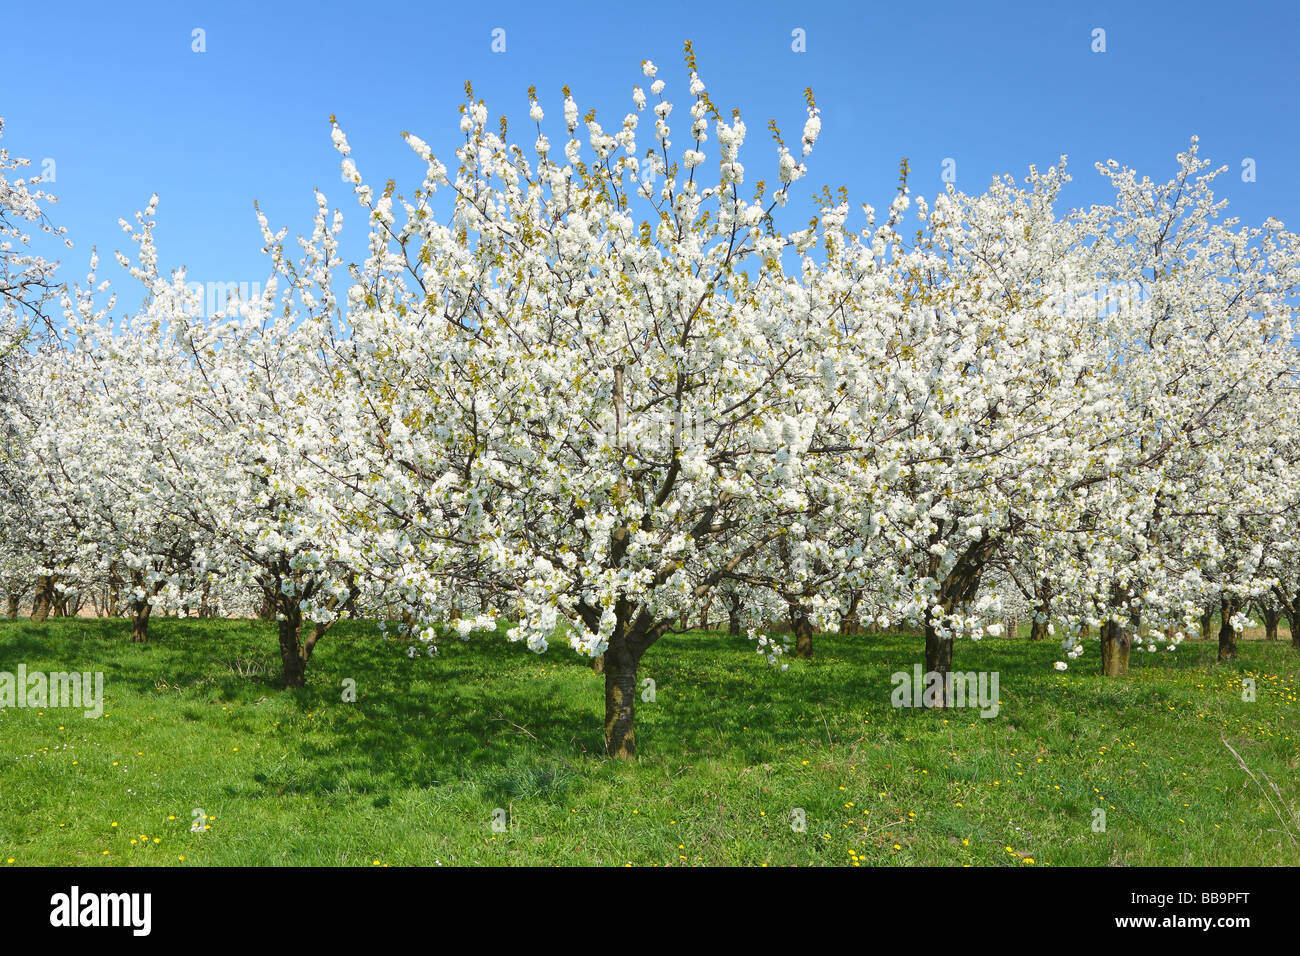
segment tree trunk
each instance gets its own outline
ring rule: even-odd
[[[271,621],[275,620],[275,606],[274,599],[269,595],[264,595],[258,614],[259,618],[264,621]]]
[[[1212,639],[1213,633],[1213,622],[1214,608],[1206,608],[1202,613],[1200,621],[1200,630],[1201,640],[1208,641]]]
[[[794,656],[798,658],[809,659],[813,658],[813,629],[806,612],[802,607],[791,603],[790,608],[792,627],[796,641]]]
[[[8,620],[13,621],[17,619],[19,611],[20,596],[16,594],[9,594],[7,597],[7,611],[6,616]]]
[[[1231,617],[1237,612],[1238,606],[1236,602],[1224,600],[1221,606],[1221,621],[1219,635],[1218,661],[1237,659],[1238,654],[1236,632],[1230,622]]]
[[[1265,624],[1265,640],[1274,641],[1278,640],[1279,634],[1279,626],[1281,615],[1281,610],[1272,604],[1261,607]]]
[[[118,615],[118,592],[123,583],[118,567],[117,562],[111,562],[108,569],[108,582],[106,602],[108,616],[115,619]]]
[[[1281,604],[1281,609],[1287,621],[1293,648],[1300,650],[1300,602],[1294,602],[1288,599]]]
[[[603,674],[605,669],[605,659],[603,654],[592,658],[591,666],[594,673]]]
[[[1034,614],[1029,639],[1033,641],[1045,640],[1048,635],[1048,624],[1051,618],[1052,610],[1052,595],[1051,582],[1046,579],[1042,579],[1035,594],[1038,602],[1034,609]]]
[[[925,644],[926,658],[925,679],[927,687],[933,673],[940,675],[940,693],[936,709],[945,709],[947,701],[942,691],[946,686],[947,676],[951,670],[955,638],[950,636],[945,638],[939,637],[933,624],[928,619],[925,628]],[[923,695],[922,706],[926,705]]]
[[[146,643],[148,639],[148,625],[152,607],[149,601],[145,600],[141,605],[133,607],[131,637],[132,643]]]
[[[1004,623],[1005,632],[1004,636],[1012,638],[1018,637],[1019,627],[1019,618],[1015,615],[1008,616]]]
[[[611,757],[629,760],[635,758],[635,737],[634,724],[638,660],[623,639],[611,643],[604,654],[605,702],[605,714],[604,731],[606,754]]]
[[[1108,618],[1103,624],[1101,630],[1101,655],[1102,675],[1109,677],[1120,677],[1128,675],[1132,635],[1124,626]]]
[[[38,578],[33,603],[31,618],[33,622],[43,622],[47,620],[51,612],[54,600],[54,577],[46,575]]]
[[[279,644],[282,657],[284,684],[285,688],[305,687],[305,668],[306,662],[301,641],[301,616],[295,606],[290,614],[286,614],[278,623]]]
[[[861,598],[861,593],[855,590],[851,594],[848,608],[842,616],[840,622],[840,633],[849,636],[855,636],[861,634],[861,623],[858,608]]]
[[[741,632],[739,606],[728,604],[728,633],[730,637],[739,637]]]

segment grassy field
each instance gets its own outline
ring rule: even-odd
[[[1300,802],[1300,656],[1285,642],[1242,642],[1240,661],[1217,665],[1214,645],[1190,642],[1173,654],[1135,654],[1129,680],[1098,678],[1096,644],[1064,674],[1052,669],[1060,644],[1005,640],[958,643],[955,668],[999,672],[1001,712],[989,720],[968,709],[941,713],[891,707],[891,675],[921,660],[920,639],[911,635],[819,636],[815,658],[776,672],[743,640],[709,633],[668,636],[647,653],[641,675],[655,681],[655,702],[637,702],[638,761],[630,765],[601,758],[602,682],[566,648],[541,657],[492,636],[444,641],[439,657],[408,657],[406,642],[382,639],[373,625],[345,623],[320,643],[301,692],[278,689],[278,656],[271,626],[256,622],[159,619],[147,646],[130,645],[126,622],[87,620],[0,624],[0,671],[102,670],[107,701],[99,720],[70,709],[0,709],[0,865],[429,865],[506,864],[676,865],[1223,865],[1300,863],[1295,808]],[[1258,683],[1255,702],[1241,699],[1244,676]],[[344,679],[356,680],[357,702],[342,701]],[[504,833],[491,827],[498,807],[509,821]],[[796,809],[807,818],[805,833],[791,828]],[[1225,740],[1254,772],[1258,784],[1238,765]],[[1092,828],[1098,807],[1106,812],[1104,833]],[[190,832],[197,807],[207,830]]]

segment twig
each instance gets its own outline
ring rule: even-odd
[[[498,717],[493,719],[494,721],[501,722],[505,722],[510,724],[514,727],[534,740],[539,740],[530,730],[499,715]]]
[[[819,715],[822,717],[823,723],[827,732],[829,746],[833,757],[834,744],[828,724],[819,703],[818,707]]]
[[[1271,796],[1235,749],[1227,742],[1225,737],[1220,739],[1236,759],[1242,768],[1256,784],[1283,825],[1285,834],[1291,839],[1293,845],[1298,843],[1292,824],[1288,822]],[[1265,779],[1278,797],[1279,801],[1283,799],[1280,792],[1274,783],[1261,771]]]

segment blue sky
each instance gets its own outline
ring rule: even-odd
[[[537,85],[552,142],[559,143],[560,87],[569,83],[582,112],[594,106],[607,131],[631,108],[630,93],[645,57],[656,61],[676,113],[677,144],[685,147],[683,40],[693,39],[702,77],[719,109],[740,108],[751,131],[743,154],[748,181],[773,178],[775,155],[764,126],[772,116],[795,143],[804,118],[803,88],[812,86],[823,116],[823,133],[789,211],[791,229],[807,220],[806,198],[824,184],[848,187],[851,203],[888,204],[901,156],[910,158],[913,193],[940,192],[943,160],[954,159],[958,188],[979,193],[994,175],[1047,167],[1067,152],[1075,180],[1064,194],[1067,206],[1110,199],[1092,163],[1113,157],[1162,182],[1171,176],[1190,135],[1199,134],[1202,155],[1230,168],[1215,189],[1246,224],[1272,214],[1300,230],[1300,79],[1300,5],[1293,2],[888,3],[640,2],[607,4],[437,3],[61,2],[9,4],[0,38],[0,109],[11,154],[55,161],[56,222],[68,228],[77,248],[59,253],[68,280],[83,276],[91,245],[106,254],[129,245],[117,224],[160,193],[158,240],[164,269],[187,264],[191,281],[262,283],[267,271],[252,203],[258,199],[274,227],[309,233],[316,186],[345,214],[345,257],[364,253],[364,223],[330,143],[328,117],[337,114],[365,179],[378,188],[391,176],[409,196],[424,168],[398,135],[410,129],[452,165],[464,82],[470,79],[494,119],[504,111],[524,145],[533,140],[525,90]],[[139,289],[107,266],[125,308],[139,302]],[[806,31],[806,53],[791,50],[794,29]],[[205,30],[206,52],[192,52],[193,29]],[[1255,160],[1256,181],[1242,182],[1241,162]],[[505,30],[505,53],[490,49],[495,28]],[[1105,53],[1091,50],[1095,28],[1105,29]]]

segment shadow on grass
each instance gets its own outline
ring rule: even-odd
[[[596,767],[596,776],[620,774],[619,764],[603,759],[603,679],[563,647],[541,657],[494,635],[444,639],[439,656],[427,658],[424,646],[382,637],[373,623],[342,622],[321,641],[308,668],[308,687],[283,691],[274,625],[265,622],[160,619],[152,623],[149,644],[130,644],[128,621],[74,620],[0,625],[0,671],[25,663],[29,669],[103,671],[110,704],[136,716],[169,714],[179,727],[214,721],[218,705],[238,705],[241,732],[268,734],[265,705],[291,758],[250,769],[242,784],[227,787],[228,795],[258,797],[376,794],[374,806],[385,806],[396,789],[473,787],[497,802],[519,799],[561,800]],[[727,760],[756,765],[813,743],[852,748],[871,734],[934,731],[936,714],[891,707],[892,676],[922,660],[922,641],[916,635],[817,636],[813,661],[791,660],[785,673],[768,665],[748,641],[713,632],[666,636],[641,662],[642,698],[636,702],[639,758],[674,770],[700,761]],[[1006,712],[1060,690],[1050,663],[1061,652],[1055,641],[989,640],[958,645],[955,669],[999,670]],[[1137,682],[1112,685],[1098,681],[1077,688],[1089,709],[1122,711],[1145,703],[1151,691]],[[1205,648],[1183,661],[1176,653],[1134,662],[1138,670],[1204,665]],[[1075,727],[1066,714],[1053,728],[1069,734]],[[342,699],[348,681],[355,682],[356,702]]]

